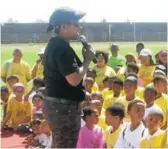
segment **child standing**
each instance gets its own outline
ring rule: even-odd
[[[105,88],[102,92],[103,101],[107,96],[108,96],[112,94],[113,94],[113,83],[115,79],[119,79],[118,78],[117,76],[112,76],[114,77],[109,77],[108,80],[108,88]]]
[[[91,95],[92,100],[97,100],[101,101],[101,104],[103,102],[103,98],[101,92],[95,92],[91,94]]]
[[[78,141],[77,144],[77,148],[103,148],[104,146],[104,140],[103,133],[101,129],[101,128],[96,125],[98,122],[98,114],[97,110],[96,110],[91,107],[85,107],[83,110],[83,118],[86,123],[85,126],[82,127],[79,133]]]
[[[92,106],[94,110],[95,108],[98,112],[98,115],[100,115],[102,107],[102,104],[100,100],[92,100],[91,102],[91,106]]]
[[[94,82],[93,78],[89,77],[87,77],[84,81],[85,90],[90,93],[92,93],[92,89],[94,84]]]
[[[163,122],[162,129],[166,129],[167,125],[167,121],[168,105],[168,95],[163,93],[167,85],[167,81],[166,77],[162,76],[155,76],[154,80],[153,78],[153,83],[155,88],[157,91],[157,99],[155,100],[155,104],[159,106],[162,110],[164,114],[164,118]]]
[[[123,89],[123,81],[119,79],[115,78],[117,79],[113,80],[113,94],[106,96],[106,98],[105,98],[103,103],[102,112],[100,113],[105,114],[105,112],[106,108],[110,106],[115,102],[116,102],[116,101],[120,96],[122,94],[120,94]]]
[[[86,77],[91,77],[94,81],[93,87],[92,88],[92,92],[96,92],[99,91],[99,88],[96,82],[95,81],[96,75],[96,71],[94,69],[90,68],[88,68],[88,70],[86,74]]]
[[[144,97],[144,87],[139,86],[138,83],[138,77],[136,73],[132,72],[131,72],[127,74],[126,77],[126,78],[131,76],[136,77],[137,81],[137,88],[135,94],[138,98],[143,99]]]
[[[113,148],[117,141],[120,133],[123,129],[123,126],[120,124],[122,124],[125,113],[125,109],[123,105],[119,103],[114,103],[114,104],[106,109],[106,121],[107,125],[108,125],[110,126],[106,129],[105,134],[105,139],[106,147],[109,148]]]
[[[138,99],[135,94],[135,92],[137,88],[137,78],[136,78],[132,76],[128,77],[127,77],[124,83],[124,88],[125,96],[123,96],[116,100],[116,102],[122,103],[125,107],[125,109],[128,109],[128,104],[132,101],[136,99]],[[130,122],[130,117],[127,112],[125,113],[127,113],[124,119],[125,122]]]
[[[162,124],[163,118],[163,113],[161,109],[154,109],[150,111],[147,117],[147,121],[148,135],[141,140],[140,145],[141,148],[161,148],[162,144],[162,137],[160,135],[163,131],[160,129]]]
[[[144,98],[146,105],[144,119],[146,119],[148,115],[150,112],[150,111],[157,110],[161,110],[161,108],[154,103],[157,97],[157,92],[155,88],[151,86],[152,87],[148,86],[150,87],[146,87],[144,94]]]
[[[146,136],[147,131],[146,130],[142,122],[144,116],[145,108],[145,104],[140,100],[134,100],[129,103],[128,108],[127,110],[129,115],[131,119],[131,123],[126,126],[122,132],[121,132],[117,142],[114,148],[139,148],[141,139],[142,137]]]

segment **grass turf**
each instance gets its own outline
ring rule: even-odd
[[[30,44],[26,43],[28,44],[2,44],[1,47],[1,67],[3,63],[4,64],[5,61],[11,58],[12,58],[12,52],[14,48],[19,47],[23,50],[24,54],[23,59],[29,63],[32,67],[38,57],[37,54],[38,49],[46,46],[46,43],[42,44]],[[144,43],[146,48],[149,48],[152,52],[153,56],[159,51],[167,48],[167,43],[165,42],[148,42]],[[126,53],[131,52],[136,54],[135,49],[136,43],[130,42],[118,42],[117,44],[119,45],[120,49],[120,53],[121,55],[125,55]],[[98,42],[100,43],[91,43],[95,46],[96,50],[101,50],[109,52],[109,49],[110,45],[107,41],[107,43],[103,42]],[[78,55],[82,58],[81,51],[81,47],[82,49],[81,43],[72,43],[72,46],[75,50]]]
[[[14,48],[19,47],[23,50],[23,60],[24,60],[29,63],[31,67],[32,67],[38,58],[37,51],[38,53],[38,49],[45,47],[46,47],[47,43],[39,44],[31,44],[28,43],[24,44],[2,44],[1,47],[1,67],[5,62],[5,61],[12,58],[12,53],[14,49]],[[135,54],[136,56],[135,48],[137,43],[131,42],[116,42],[116,44],[118,44],[120,48],[120,50],[119,54],[124,56],[125,55],[130,52]],[[165,42],[144,42],[146,48],[150,49],[152,52],[153,56],[159,51],[165,49],[167,49],[167,43]],[[107,42],[94,42],[96,43],[92,43],[96,49],[97,50],[102,50],[108,52],[110,52],[110,44]],[[78,56],[82,59],[82,53],[81,51],[82,47],[81,43],[71,43],[72,46],[75,50]],[[4,85],[2,81],[0,81],[1,85]],[[31,82],[29,83],[30,85],[28,86],[31,86]],[[93,65],[92,63],[91,65]]]

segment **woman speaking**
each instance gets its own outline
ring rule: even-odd
[[[61,8],[54,11],[50,18],[49,23],[48,31],[55,30],[56,36],[51,38],[46,48],[44,55],[44,79],[46,88],[45,91],[45,98],[43,107],[43,111],[45,116],[49,123],[50,127],[52,131],[52,148],[75,148],[77,143],[78,135],[80,129],[81,115],[80,103],[85,99],[85,94],[84,89],[82,85],[82,80],[87,70],[90,63],[94,57],[94,51],[92,47],[88,49],[83,51],[84,60],[82,63],[70,45],[70,40],[77,38],[79,30],[79,21],[86,13],[78,12],[69,8]]]

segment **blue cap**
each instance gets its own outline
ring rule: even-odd
[[[75,23],[79,22],[80,19],[85,16],[85,13],[80,11],[77,11],[71,8],[65,7],[67,8],[59,8],[54,11],[50,17],[49,22],[49,26],[47,30],[48,31],[52,30],[53,28],[58,26],[59,25],[68,23],[72,23],[75,22]]]

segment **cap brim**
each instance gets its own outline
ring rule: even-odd
[[[85,12],[77,12],[76,15],[76,17],[78,21],[83,18],[86,14]]]

